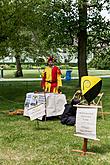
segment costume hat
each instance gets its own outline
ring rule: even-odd
[[[53,56],[51,56],[49,57],[47,62],[51,62],[50,61],[54,62],[54,60]]]

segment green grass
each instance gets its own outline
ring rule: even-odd
[[[41,70],[35,69],[25,70],[24,68],[23,73],[23,78],[39,78],[41,76],[42,70],[40,69]],[[88,71],[88,75],[95,75],[93,76],[100,75],[110,75],[110,70],[95,70],[91,69],[89,70]],[[4,78],[14,78],[15,76],[15,70],[4,70]],[[78,76],[78,70],[74,67],[72,70],[71,76],[74,77]],[[62,77],[65,77],[66,71],[67,70],[61,69],[62,73]]]
[[[101,138],[99,142],[91,140],[88,141],[88,151],[92,151],[96,153],[96,155],[81,156],[77,153],[72,152],[72,149],[82,149],[83,142],[82,138],[74,136],[75,131],[75,127],[71,126],[66,126],[61,124],[59,119],[49,120],[45,121],[39,121],[39,128],[37,124],[37,120],[32,121],[28,118],[21,115],[17,116],[9,116],[8,113],[9,110],[19,108],[23,108],[26,92],[32,92],[36,90],[41,91],[40,84],[40,80],[35,82],[3,82],[5,83],[0,82],[0,165],[100,165],[110,165],[110,115],[106,115],[104,120],[99,116],[97,120],[97,138]],[[102,92],[104,92],[103,102],[104,112],[110,112],[110,79],[102,79],[103,83]],[[66,96],[69,101],[72,97],[76,88],[77,88],[78,80],[74,80],[70,81],[63,81],[62,91]]]

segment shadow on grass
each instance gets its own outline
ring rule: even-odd
[[[36,131],[46,131],[44,130],[49,131],[52,130],[48,127],[46,122],[48,121],[44,120],[46,121],[39,120],[35,119],[37,120],[34,120],[34,125],[35,123],[34,129],[33,127],[34,131],[38,130]],[[43,124],[43,125],[42,126],[42,124]]]
[[[47,127],[48,128],[44,127],[39,127],[41,126],[34,128],[34,130],[41,131],[46,131],[44,130],[49,131],[51,130],[51,129]]]
[[[5,115],[7,113],[2,111],[1,110],[0,115]]]
[[[90,152],[92,152],[102,154],[110,152],[110,145],[108,144],[109,145],[105,144],[103,144],[99,146],[95,146],[95,145],[90,148],[90,146],[88,150]]]

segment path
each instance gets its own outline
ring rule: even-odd
[[[37,80],[41,81],[41,78],[0,78],[0,82],[9,81],[37,81]],[[103,78],[110,78],[110,75],[104,75],[100,76],[96,76],[98,77]],[[78,77],[71,77],[72,81],[74,79],[78,79]],[[65,80],[65,78],[62,78],[62,80]]]

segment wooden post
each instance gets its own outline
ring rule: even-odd
[[[84,155],[86,155],[87,149],[87,145],[88,139],[84,138],[83,149],[82,148],[83,154]]]
[[[86,138],[84,138],[83,149],[82,147],[83,155],[86,155],[87,149],[87,145],[88,139]],[[88,102],[88,107],[90,104],[90,102]]]

